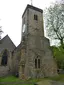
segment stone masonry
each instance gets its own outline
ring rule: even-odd
[[[19,73],[19,78],[22,79],[36,78],[40,78],[52,76],[56,76],[57,74],[57,67],[54,59],[53,58],[52,51],[50,49],[50,44],[48,39],[44,37],[44,29],[43,14],[43,10],[38,8],[31,5],[27,5],[27,6],[22,16],[22,34],[21,32],[22,36],[21,34],[22,38],[21,42],[16,48],[13,42],[11,40],[8,35],[6,36],[1,40],[0,41],[0,77],[15,74],[13,75],[18,75]]]
[[[22,47],[21,52],[21,57],[19,70],[19,74],[20,78],[40,78],[44,77],[53,76],[57,75],[57,67],[55,62],[53,58],[52,51],[51,52],[50,47],[49,41],[48,39],[44,37],[44,31],[43,20],[43,16],[42,18],[43,14],[43,10],[42,10],[31,5],[27,5],[27,6],[22,16],[22,30],[25,30],[23,31],[22,32],[22,45],[21,43]]]

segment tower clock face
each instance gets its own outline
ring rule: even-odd
[[[26,25],[24,23],[22,31],[24,33],[26,29]]]

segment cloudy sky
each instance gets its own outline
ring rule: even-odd
[[[8,34],[9,36],[16,46],[20,43],[21,39],[21,35],[22,21],[22,15],[24,11],[27,4],[31,4],[31,0],[0,0],[0,26],[2,26],[2,29],[4,33],[2,34],[2,38],[6,35]],[[51,2],[55,2],[55,0],[33,0],[32,4],[33,2],[33,6],[35,6],[39,8],[44,9],[44,8],[49,6]]]

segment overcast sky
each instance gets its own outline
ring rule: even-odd
[[[0,0],[0,20],[1,18],[0,22],[0,26],[2,26],[2,30],[5,32],[2,34],[2,38],[3,37],[8,34],[9,36],[16,46],[20,43],[21,39],[21,35],[22,21],[22,15],[24,11],[26,6],[28,5],[26,4],[31,4],[31,0]],[[35,6],[39,8],[44,9],[47,5],[47,7],[51,4],[49,3],[56,1],[54,0],[33,0],[33,6]]]

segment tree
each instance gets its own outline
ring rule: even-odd
[[[64,50],[61,46],[55,47],[56,46],[51,46],[51,47],[53,54],[54,58],[56,61],[58,68],[59,69],[63,69],[64,71]]]
[[[64,4],[54,4],[54,5],[49,7],[49,8],[46,9],[45,14],[45,26],[47,30],[47,34],[49,37],[50,38],[57,40],[59,40],[62,47],[63,47],[64,41]]]

